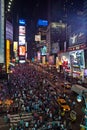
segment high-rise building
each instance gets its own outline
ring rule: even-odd
[[[66,40],[66,25],[64,22],[63,24],[61,20],[60,22],[51,22],[48,27],[47,30],[47,37],[46,41],[47,43],[47,52],[50,54],[56,54],[60,51],[63,51],[64,49],[64,43]]]
[[[4,8],[5,10],[4,5],[4,0],[0,0],[0,63],[4,64],[5,62],[5,53],[4,46],[5,46],[4,42],[5,44],[4,35],[5,29],[4,31],[5,26],[4,21],[5,21],[5,17],[4,13],[5,15]]]
[[[87,28],[86,30],[87,26],[87,1],[85,0],[84,1],[84,19],[85,31],[86,37],[87,35]]]
[[[64,23],[71,24],[72,26],[72,31],[79,30],[81,26],[83,23],[83,0],[79,1],[79,2],[75,0],[55,0],[55,3],[54,0],[49,1],[51,0],[49,0],[48,9],[48,18],[50,22],[59,22],[61,19]]]

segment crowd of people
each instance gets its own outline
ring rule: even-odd
[[[14,114],[19,113],[22,117],[22,113],[31,113],[32,115],[32,120],[30,120],[27,122],[26,122],[20,118],[20,122],[17,123],[17,126],[14,126],[14,123],[10,125],[10,129],[8,130],[29,130],[31,127],[31,130],[40,130],[44,129],[57,130],[71,130],[71,127],[69,119],[65,120],[61,115],[59,107],[56,101],[57,95],[53,94],[50,93],[51,89],[50,90],[51,86],[45,81],[43,84],[43,80],[47,78],[46,74],[42,73],[41,71],[37,71],[34,65],[33,65],[26,63],[24,64],[20,64],[16,66],[13,73],[9,74],[9,78],[7,84],[5,83],[3,88],[1,92],[0,90],[0,100],[3,101],[7,100],[12,101],[9,105],[8,103],[6,108],[5,106],[5,108],[8,120],[10,123],[10,114]],[[27,125],[26,127],[26,123],[28,123]],[[3,106],[2,103],[1,105]]]

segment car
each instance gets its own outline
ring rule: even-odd
[[[70,111],[70,106],[69,106],[64,98],[59,98],[58,97],[57,102],[62,110],[65,111]]]

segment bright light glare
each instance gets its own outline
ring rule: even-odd
[[[10,9],[8,7],[8,12],[10,12]]]
[[[11,2],[7,3],[10,5],[11,5]]]
[[[8,8],[11,8],[10,4],[9,6],[8,4]]]
[[[82,101],[82,96],[78,95],[77,97],[77,101],[80,102]]]

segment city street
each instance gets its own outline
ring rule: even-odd
[[[48,99],[44,99],[44,100],[48,100],[49,104],[49,109],[51,105],[52,106],[53,106],[52,110],[53,109],[55,108],[53,107],[57,107],[58,111],[60,111],[60,113],[59,115],[57,111],[58,116],[55,119],[54,118],[52,119],[48,118],[48,120],[46,116],[44,116],[44,120],[46,123],[47,124],[52,124],[53,122],[56,123],[58,122],[58,117],[60,114],[62,119],[62,123],[63,121],[67,121],[65,122],[70,124],[67,124],[71,126],[68,126],[72,128],[72,130],[78,130],[76,129],[80,130],[80,124],[83,118],[83,115],[82,108],[84,104],[84,102],[80,103],[77,102],[77,95],[71,91],[71,88],[67,88],[63,86],[66,81],[67,84],[67,82],[63,77],[61,73],[57,75],[57,73],[48,72],[40,67],[39,67],[35,65],[31,64],[30,66],[29,64],[30,68],[34,68],[36,72],[34,73],[38,73],[42,75],[41,78],[39,76],[38,84],[39,86],[39,81],[41,85],[42,84],[40,87],[40,89],[39,94],[41,90],[41,92],[43,95],[43,92],[48,93],[47,94],[49,98]],[[62,110],[61,112],[59,106],[57,102],[58,97],[60,97],[64,98],[67,102],[67,103],[70,107],[70,111],[69,112],[65,112],[64,116],[61,115],[62,114]],[[15,114],[11,114],[10,119],[10,125],[13,124],[17,125],[17,123],[18,123],[20,119],[19,114],[13,113]],[[32,111],[31,112],[31,116],[27,115],[29,114],[24,114],[24,116],[22,116],[24,120],[25,121],[29,121],[31,125],[30,126],[31,129],[33,124],[32,124],[31,120],[34,120],[33,114],[34,110]],[[4,122],[4,118],[3,115],[1,119],[2,121],[0,126],[0,130],[5,130],[9,124]],[[72,111],[72,110],[76,112],[76,120],[74,121],[73,122],[71,118],[70,115]],[[42,130],[42,128],[44,124],[40,124],[42,125],[38,128],[36,129],[40,130],[38,129]],[[75,102],[75,105],[73,105],[73,102]],[[41,110],[40,114],[42,112]],[[66,129],[69,130],[69,128]],[[34,78],[33,80],[35,80]],[[42,93],[42,89],[43,91]],[[39,109],[38,111],[40,111]],[[37,89],[36,90],[37,92]]]

